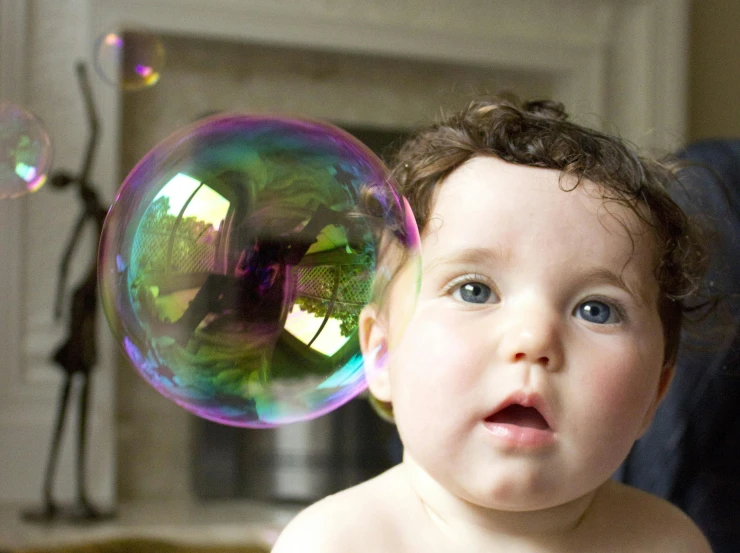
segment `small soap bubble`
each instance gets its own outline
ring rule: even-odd
[[[332,125],[301,119],[223,113],[203,119],[173,134],[148,153],[125,179],[110,210],[103,229],[99,255],[99,280],[104,309],[116,339],[139,374],[164,396],[203,418],[229,425],[260,428],[315,418],[342,405],[367,389],[364,360],[359,348],[358,315],[367,302],[383,304],[390,286],[404,305],[414,304],[419,282],[419,233],[407,202],[398,194],[383,163],[357,139]]]
[[[126,30],[118,32],[109,32],[105,34],[97,41],[95,56],[95,68],[97,72],[105,82],[127,92],[138,91],[155,85],[158,81],[165,63],[165,49],[162,40],[156,35],[146,31],[136,30]]]
[[[43,125],[37,117],[20,106],[9,102],[0,102],[0,199],[14,198],[38,190],[46,181],[52,158],[52,149],[49,137]]]

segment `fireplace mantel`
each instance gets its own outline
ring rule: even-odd
[[[435,62],[545,78],[552,82],[553,96],[566,103],[569,110],[586,123],[617,133],[647,150],[668,151],[683,143],[686,118],[688,0],[408,0],[156,0],[81,0],[87,15],[84,30],[88,44],[111,29],[147,29],[163,35],[211,39],[258,45],[307,49],[319,52],[337,52],[420,62]],[[16,367],[0,396],[0,431],[38,441],[35,451],[46,451],[49,401],[56,393],[57,380],[37,377],[42,371],[34,361],[48,357],[48,344],[32,337],[44,335],[44,329],[18,329],[2,343],[26,344],[9,348],[8,366]],[[118,428],[114,409],[116,349],[106,328],[101,331],[103,343],[94,409],[96,461],[92,463],[94,497],[115,501],[115,434]],[[95,183],[112,183],[104,196],[111,198],[120,181],[123,96],[97,79],[92,82],[103,130],[94,171]],[[12,238],[4,244],[6,252],[0,278],[16,287],[5,301],[12,313],[22,313],[26,291],[22,276],[45,264],[35,251],[24,252],[19,238]],[[24,42],[7,33],[2,39],[3,68],[10,73],[13,45]],[[31,229],[48,221],[28,221],[29,214],[17,206],[5,206],[19,226]],[[15,482],[28,478],[18,463],[18,476],[4,472],[4,479]],[[0,13],[8,23],[11,1],[0,0]],[[28,498],[37,495],[37,483],[28,485]],[[8,24],[2,28],[20,33]],[[63,232],[57,250],[63,249]],[[92,63],[92,47],[86,54]],[[26,321],[35,316],[26,312]]]
[[[91,38],[116,27],[145,28],[155,32],[222,39],[268,45],[279,45],[421,60],[439,61],[549,75],[557,80],[556,96],[566,102],[572,111],[587,113],[642,147],[670,149],[683,141],[685,122],[688,0],[459,0],[418,0],[409,2],[344,0],[212,0],[206,3],[199,0],[90,0],[90,28]],[[119,97],[107,88],[104,111],[114,122]],[[108,132],[107,159],[115,159],[116,132]]]

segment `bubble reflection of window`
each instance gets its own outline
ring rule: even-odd
[[[175,217],[175,223],[167,245],[167,269],[185,272],[207,272],[213,269],[213,245],[231,203],[209,186],[183,173],[177,173],[162,189],[155,200],[161,197],[167,197],[169,205],[168,215]]]
[[[325,319],[313,313],[306,312],[296,305],[294,305],[284,328],[305,344],[311,343],[311,348],[325,355],[331,357],[344,346],[348,338],[341,335],[340,326],[340,321],[330,317],[317,337],[316,335]]]
[[[169,197],[169,214],[174,215],[179,219],[193,217],[198,221],[211,225],[214,229],[218,230],[228,211],[230,202],[208,185],[182,173],[178,173],[163,187],[155,199],[164,196]]]
[[[339,281],[334,279],[340,275],[335,272],[340,270],[340,266],[336,265],[330,273],[323,275],[323,285],[316,288],[328,290],[329,294],[325,296],[321,295],[311,297],[310,293],[305,290],[298,296],[304,299],[309,298],[331,310],[328,314],[324,311],[313,312],[302,309],[298,303],[294,304],[285,325],[285,330],[315,351],[331,357],[338,353],[346,344],[350,338],[342,328],[342,322],[338,317],[338,303],[335,294]],[[345,252],[346,248],[347,238],[343,229],[334,225],[329,225],[322,230],[316,241],[307,252],[301,265],[307,268],[311,266],[311,257],[336,251]]]

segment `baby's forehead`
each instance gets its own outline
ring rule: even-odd
[[[476,156],[465,162],[437,184],[428,207],[429,221],[462,204],[462,210],[472,214],[487,212],[500,218],[536,216],[558,210],[564,215],[572,216],[565,222],[574,227],[591,223],[591,218],[596,216],[604,226],[617,232],[620,228],[632,235],[655,235],[652,217],[647,205],[634,197],[626,197],[624,192],[613,186],[559,170],[510,163],[493,156]]]
[[[431,214],[422,234],[426,252],[423,257],[453,256],[456,250],[489,250],[499,252],[498,258],[507,257],[507,251],[514,256],[528,256],[555,263],[557,255],[566,262],[579,263],[590,266],[607,265],[612,271],[626,274],[635,272],[642,278],[654,280],[659,251],[657,236],[645,207],[621,199],[601,184],[553,170],[510,164],[494,158],[476,158],[463,165],[440,184],[431,207]]]

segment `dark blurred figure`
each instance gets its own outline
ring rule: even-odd
[[[706,218],[718,233],[709,242],[711,265],[705,284],[709,293],[718,295],[719,303],[709,316],[699,322],[695,332],[684,335],[674,380],[648,432],[636,444],[617,474],[617,479],[667,499],[687,513],[707,535],[715,553],[740,553],[740,299],[740,140],[715,140],[695,143],[677,155],[691,164],[680,173],[684,189],[676,191],[674,198],[688,214]]]
[[[75,188],[82,208],[61,258],[54,315],[56,320],[61,319],[70,265],[86,226],[93,225],[95,239],[90,264],[85,277],[74,289],[69,304],[68,331],[65,341],[55,350],[52,359],[64,375],[60,390],[56,416],[43,484],[43,504],[41,508],[21,513],[24,519],[35,522],[47,522],[59,519],[88,522],[109,519],[113,513],[101,511],[88,499],[86,473],[87,438],[91,374],[97,361],[97,250],[97,241],[101,233],[107,212],[107,206],[102,202],[89,178],[98,142],[99,126],[85,64],[80,62],[75,66],[86,109],[90,131],[81,169],[76,175],[56,170],[50,177],[49,187],[60,190]],[[54,497],[54,485],[66,419],[75,388],[77,392],[76,499],[72,506],[59,506]]]

